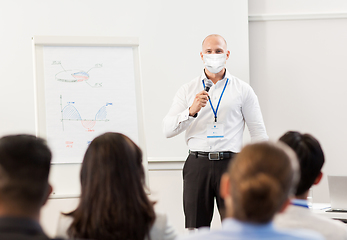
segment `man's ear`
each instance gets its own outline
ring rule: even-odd
[[[226,173],[224,173],[221,178],[220,187],[220,196],[224,199],[225,199],[231,195],[230,190],[231,192],[230,187],[231,187],[230,182],[230,178],[228,174]]]
[[[203,54],[201,51],[200,54],[201,58],[203,61],[204,63]]]
[[[314,183],[314,185],[317,185],[321,180],[323,176],[323,174],[321,171],[315,180]]]
[[[230,51],[228,49],[226,55],[226,59],[227,61],[230,56]]]
[[[283,204],[281,208],[280,208],[278,212],[280,213],[284,212],[286,208],[290,205],[290,199],[288,198]]]
[[[52,186],[49,184],[48,184],[45,198],[42,205],[45,205],[49,197],[53,190]]]

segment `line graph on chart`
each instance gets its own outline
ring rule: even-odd
[[[64,122],[69,121],[80,121],[82,126],[89,132],[94,132],[94,129],[93,129],[97,122],[108,122],[107,115],[107,109],[108,107],[113,105],[114,104],[108,102],[99,109],[96,113],[94,118],[87,119],[82,117],[79,112],[77,108],[75,106],[75,102],[67,102],[67,103],[63,108],[63,104],[62,95],[60,95],[61,118],[61,119],[63,131],[65,130],[64,126]]]
[[[90,80],[91,77],[89,73],[92,69],[99,68],[103,66],[101,63],[95,64],[95,66],[91,68],[87,71],[78,69],[74,69],[66,70],[61,63],[61,61],[54,61],[53,60],[52,65],[60,65],[60,67],[64,70],[57,73],[56,72],[55,78],[56,80],[61,82],[70,83],[83,82],[87,84],[91,87],[93,88],[97,88],[102,87],[102,83],[96,83],[92,84]]]

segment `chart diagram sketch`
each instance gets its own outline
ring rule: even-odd
[[[106,118],[107,116],[107,107],[113,105],[113,103],[107,103],[99,109],[97,113],[95,115],[94,119],[86,119],[82,118],[79,112],[75,106],[74,107],[75,102],[67,102],[67,105],[63,107],[62,101],[62,95],[60,95],[61,116],[63,117],[61,119],[63,131],[64,131],[64,121],[80,121],[83,127],[87,129],[87,131],[92,132],[94,131],[93,127],[95,126],[97,121],[107,122],[110,120]]]
[[[60,67],[64,70],[59,72],[55,75],[55,79],[58,81],[69,83],[79,82],[83,82],[87,83],[90,87],[102,87],[102,83],[96,83],[92,84],[89,82],[90,76],[89,72],[93,69],[102,67],[102,64],[99,63],[94,66],[87,71],[82,70],[78,69],[66,70],[61,63],[61,61],[54,61],[53,60],[52,65],[60,65]]]
[[[105,132],[119,132],[128,136],[136,142],[138,141],[138,114],[134,66],[134,53],[132,47],[65,47],[45,46],[44,51],[45,114],[47,141],[53,151],[53,163],[72,163],[81,162],[89,143],[96,137]]]

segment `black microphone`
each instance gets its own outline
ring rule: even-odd
[[[209,91],[213,84],[214,83],[210,80],[208,78],[205,82],[205,89],[204,89],[207,93]],[[215,118],[215,122],[217,122],[216,116]],[[210,97],[208,96],[209,101],[210,101]]]
[[[214,83],[210,80],[206,80],[208,81],[205,81],[205,89],[204,89],[207,93],[209,91],[213,84]]]

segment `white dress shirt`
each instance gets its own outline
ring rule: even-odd
[[[274,223],[277,227],[284,229],[299,229],[308,229],[316,231],[322,234],[326,239],[333,240],[347,240],[347,226],[343,223],[337,220],[329,219],[318,215],[313,213],[309,208],[303,207],[298,205],[303,205],[304,205],[305,201],[297,201],[296,198],[293,202],[297,205],[289,205],[283,213],[277,214],[275,218]]]
[[[323,240],[324,238],[319,234],[315,232],[308,230],[279,230],[274,227],[272,222],[265,224],[252,224],[243,222],[230,218],[225,218],[222,223],[222,229],[217,231],[216,230],[206,231],[202,230],[200,233],[200,231],[196,234],[191,234],[185,237],[179,238],[181,240],[271,240]]]
[[[244,128],[246,123],[251,134],[252,141],[260,141],[268,139],[259,104],[258,99],[253,90],[248,84],[233,76],[226,70],[225,77],[212,86],[208,92],[214,109],[216,108],[227,79],[229,79],[223,95],[220,104],[217,114],[217,123],[222,123],[224,126],[224,138],[207,138],[207,124],[214,124],[214,114],[209,102],[205,107],[201,109],[196,118],[189,116],[189,108],[193,103],[196,94],[204,90],[203,81],[207,78],[204,72],[198,77],[181,87],[174,98],[172,106],[163,121],[163,130],[166,137],[173,137],[186,130],[185,136],[186,142],[190,150],[210,152],[215,151],[226,151],[239,152],[242,147],[242,140]]]

